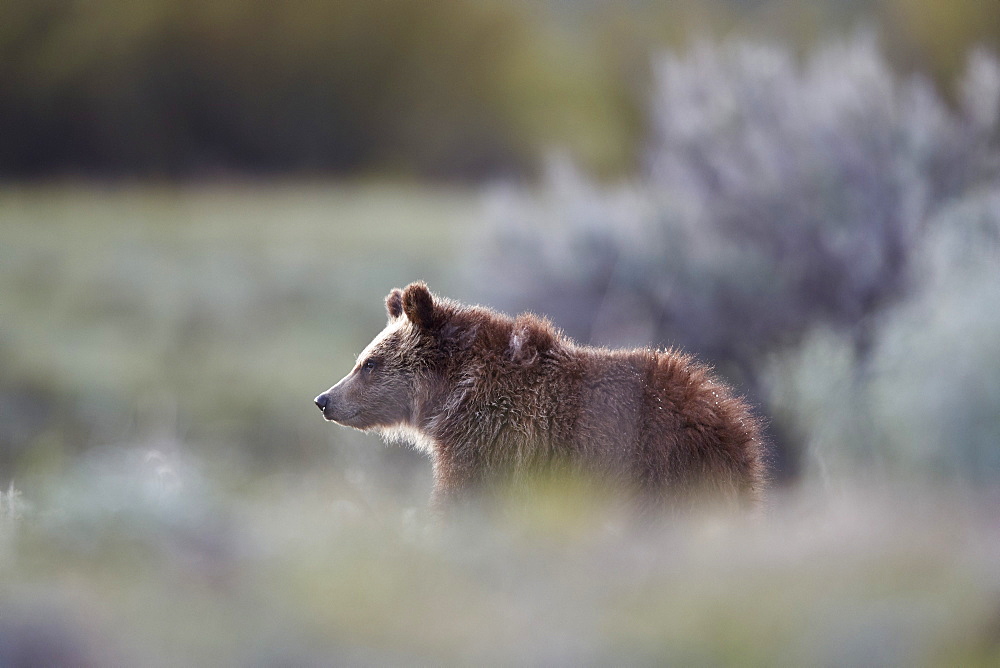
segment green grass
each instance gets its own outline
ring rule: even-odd
[[[75,451],[107,442],[149,437],[150,432],[170,431],[190,441],[235,443],[258,458],[297,460],[315,454],[313,443],[328,444],[309,400],[348,371],[355,354],[384,324],[382,300],[389,289],[422,277],[441,290],[455,287],[453,267],[463,234],[475,221],[478,202],[475,193],[403,186],[245,184],[213,187],[2,187],[0,196],[0,391],[10,400],[33,404],[46,428],[0,437],[17,442],[5,456],[9,475],[47,449]]]

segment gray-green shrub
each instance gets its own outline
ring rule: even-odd
[[[494,199],[485,257],[479,258],[480,274],[500,305],[544,311],[576,337],[600,343],[679,345],[709,358],[760,402],[766,401],[759,374],[764,359],[797,345],[817,327],[826,327],[851,342],[853,363],[863,365],[872,351],[880,313],[915,290],[915,251],[935,228],[960,223],[942,212],[996,179],[1000,156],[997,146],[1000,64],[985,52],[972,53],[955,110],[922,77],[896,75],[881,55],[873,35],[861,33],[848,41],[827,45],[800,59],[778,45],[701,43],[687,53],[658,59],[650,112],[650,140],[644,169],[626,185],[603,186],[590,181],[562,162],[556,165],[538,194],[506,189]],[[779,469],[787,466],[785,440],[779,435]],[[788,425],[775,421],[778,432]]]

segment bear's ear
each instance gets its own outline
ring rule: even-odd
[[[530,314],[521,314],[515,320],[510,341],[510,353],[513,360],[519,363],[529,364],[535,361],[540,354],[546,354],[556,343],[556,333],[551,324],[546,320]]]
[[[395,287],[386,298],[385,302],[388,314],[391,319],[397,319],[403,312],[403,302],[402,291]]]
[[[402,307],[410,321],[420,328],[431,329],[435,323],[435,309],[432,295],[424,282],[415,282],[407,286],[402,293]]]

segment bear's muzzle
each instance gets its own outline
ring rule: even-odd
[[[331,400],[327,392],[315,397],[314,402],[323,414],[325,419],[332,422],[333,418],[328,413],[328,409],[331,404]]]
[[[336,399],[333,393],[336,388],[330,388],[332,389],[316,397],[313,401],[321,411],[324,417],[327,421],[336,422],[349,426],[355,426],[350,421],[360,413],[358,408],[351,409],[352,407]]]

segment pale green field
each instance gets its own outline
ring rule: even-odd
[[[429,489],[429,466],[421,457],[322,422],[310,399],[339,378],[384,320],[382,300],[388,289],[421,277],[446,295],[476,299],[462,279],[460,258],[481,216],[478,194],[400,185],[246,185],[197,188],[4,187],[0,192],[0,471],[6,491],[0,499],[0,665],[339,665],[343,664],[666,665],[996,665],[1000,660],[1000,537],[996,498],[965,488],[928,489],[844,480],[772,495],[766,515],[756,521],[697,517],[638,528],[577,486],[551,490],[534,505],[495,515],[472,512],[448,528],[436,527],[423,511]]]
[[[355,355],[384,324],[383,298],[390,288],[423,278],[442,291],[454,287],[453,265],[465,231],[475,223],[479,202],[473,193],[372,185],[328,185],[249,185],[195,188],[113,187],[3,188],[0,192],[0,391],[33,412],[24,429],[10,435],[16,450],[2,453],[5,480],[55,459],[88,447],[164,436],[213,446],[232,446],[258,460],[299,465],[329,447],[329,437],[310,400],[349,370]]]

